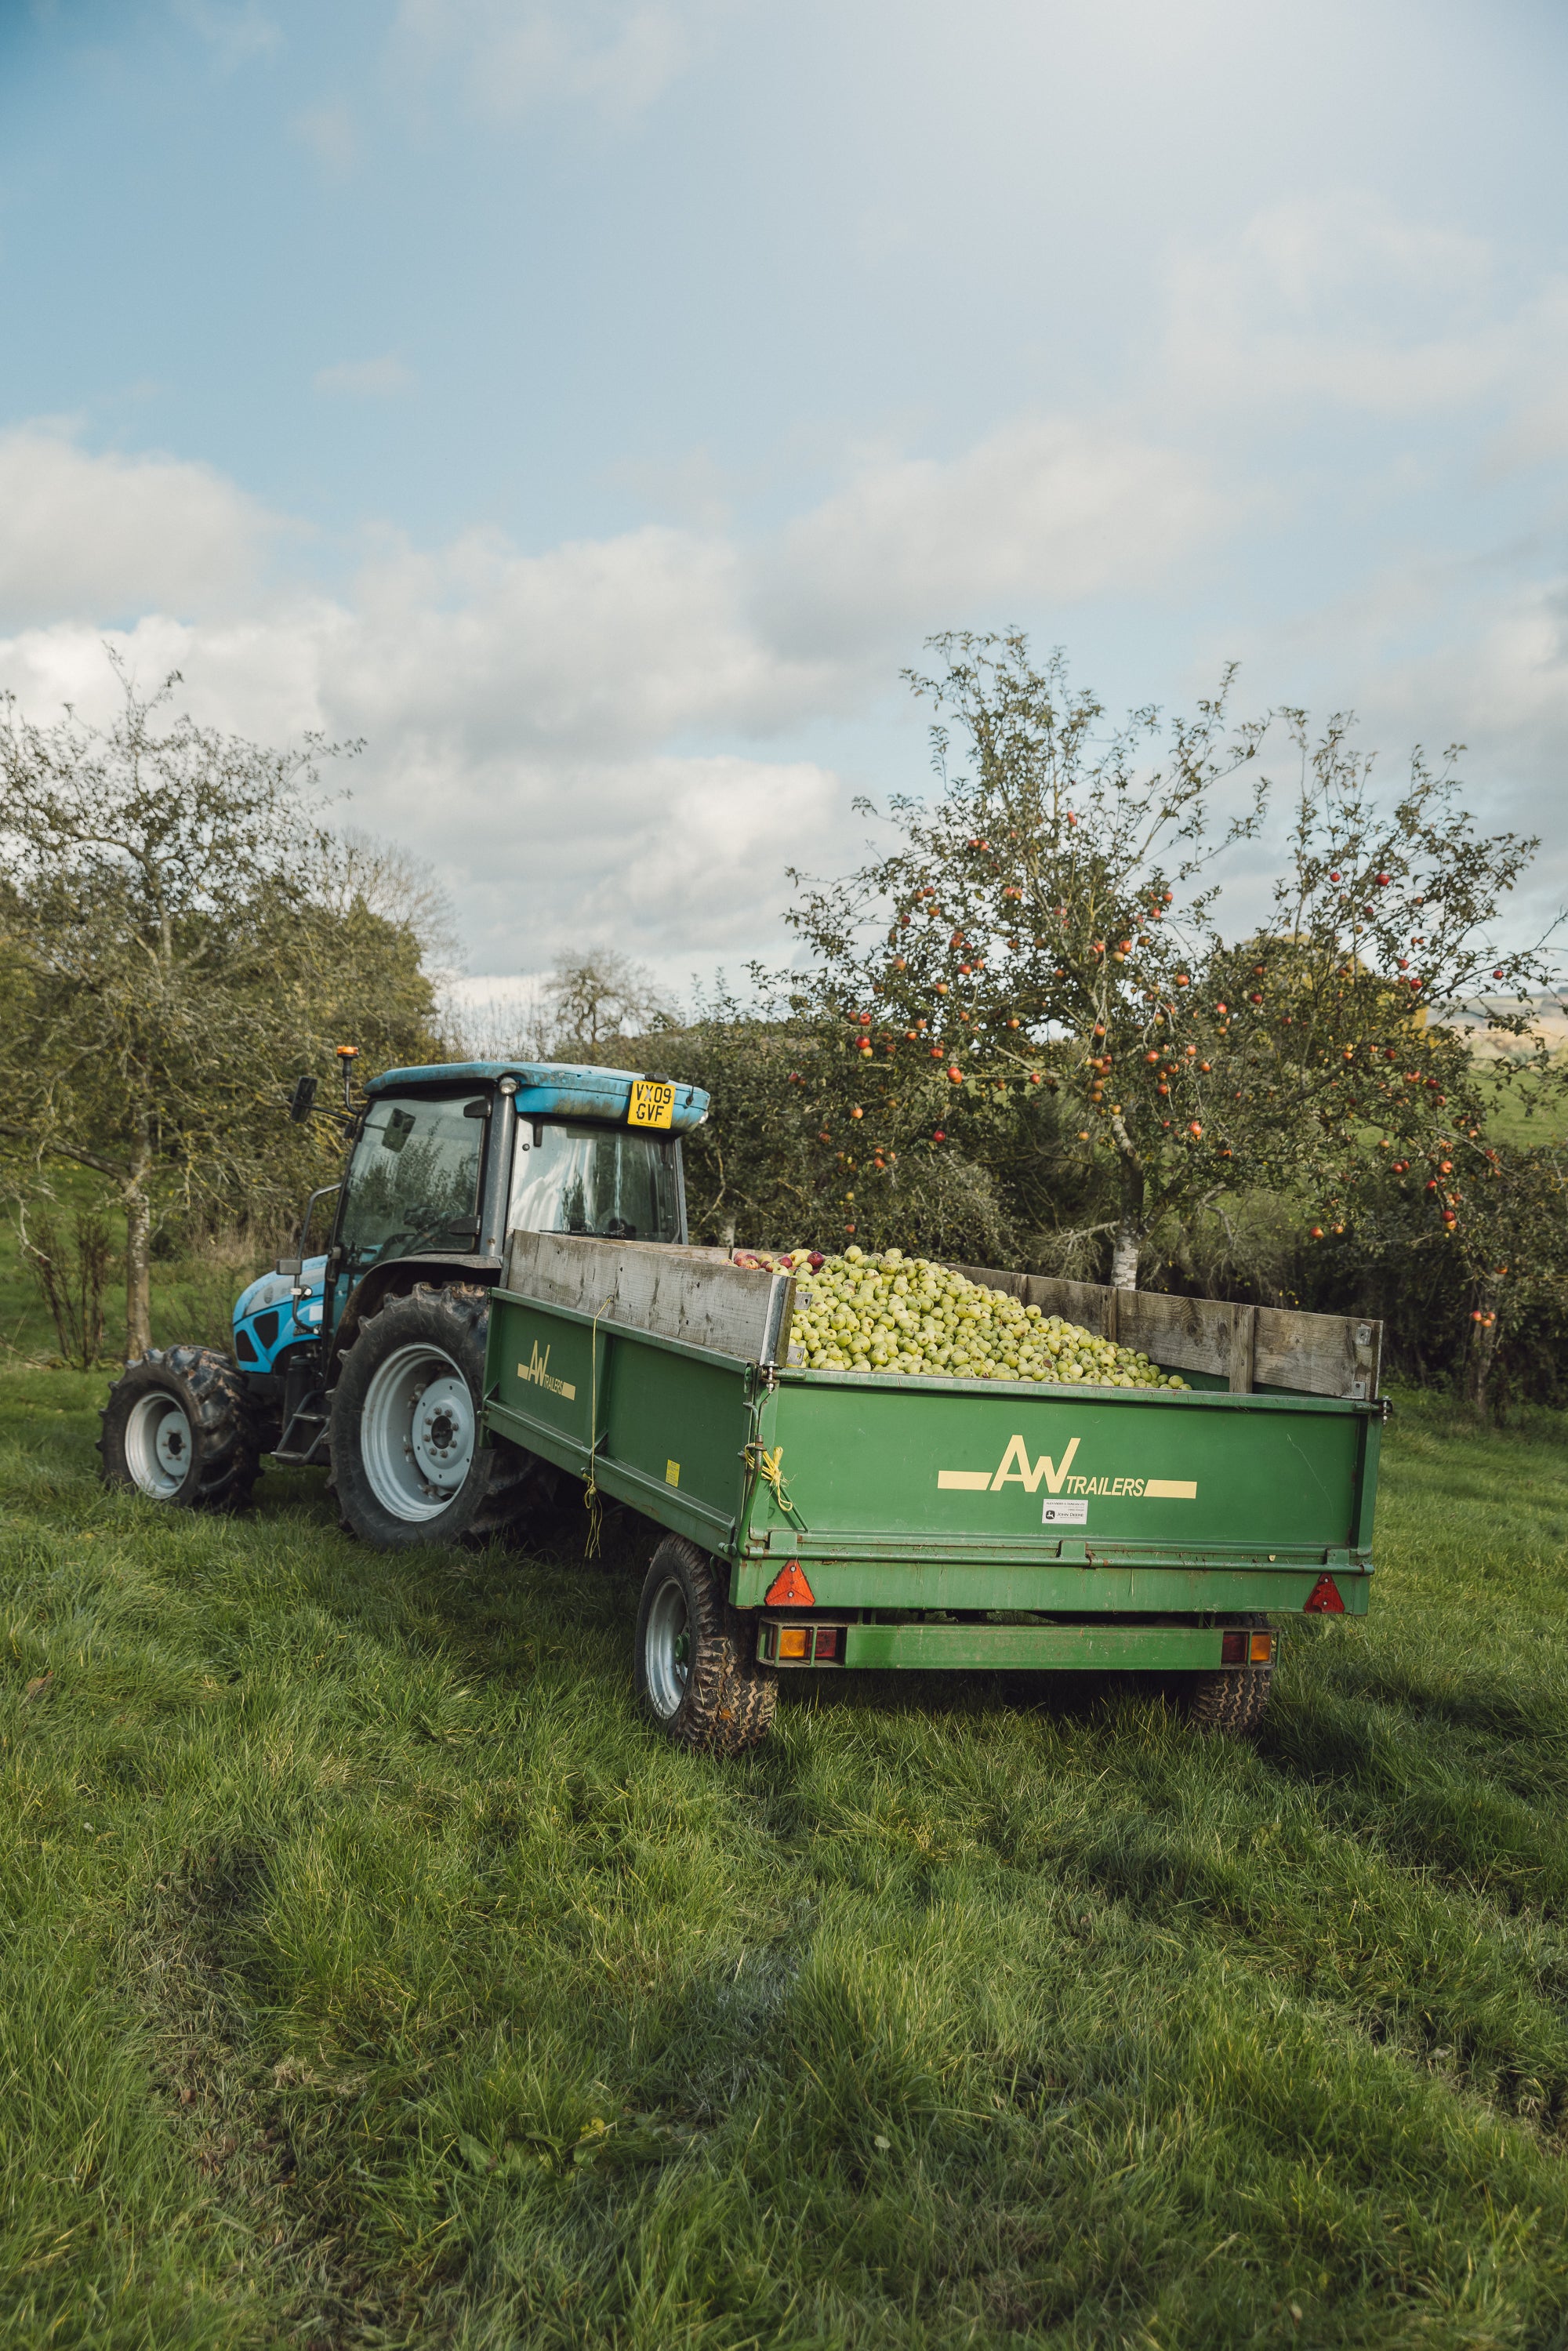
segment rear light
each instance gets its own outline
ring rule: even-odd
[[[1224,1667],[1269,1666],[1274,1661],[1276,1635],[1270,1630],[1254,1630],[1234,1627],[1222,1631],[1221,1663]]]
[[[1344,1613],[1344,1602],[1333,1577],[1325,1573],[1318,1581],[1305,1603],[1303,1613]]]
[[[757,1656],[761,1663],[781,1666],[841,1665],[845,1662],[847,1630],[845,1624],[826,1624],[812,1620],[789,1622],[764,1616],[758,1627]]]

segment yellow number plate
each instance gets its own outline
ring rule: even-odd
[[[628,1123],[642,1128],[666,1129],[672,1128],[674,1096],[674,1084],[639,1079],[632,1084]]]

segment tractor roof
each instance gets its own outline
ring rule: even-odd
[[[372,1097],[391,1092],[444,1091],[466,1084],[493,1084],[507,1075],[517,1080],[517,1107],[521,1116],[568,1118],[622,1124],[627,1120],[632,1079],[643,1074],[595,1066],[500,1060],[414,1066],[386,1071],[369,1080],[364,1090]],[[700,1088],[676,1083],[673,1113],[674,1132],[686,1132],[699,1124],[708,1110],[710,1096]]]

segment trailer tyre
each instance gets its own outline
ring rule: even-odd
[[[693,1543],[669,1535],[658,1546],[644,1580],[636,1625],[636,1680],[639,1696],[672,1740],[695,1750],[730,1756],[759,1744],[771,1726],[777,1698],[777,1675],[755,1660],[755,1633],[746,1618],[729,1605],[722,1578],[712,1561]]]
[[[435,1287],[423,1282],[405,1294],[392,1296],[363,1321],[341,1366],[330,1409],[331,1487],[346,1530],[382,1551],[464,1541],[482,1541],[504,1531],[531,1503],[544,1482],[542,1463],[503,1439],[483,1447],[480,1437],[489,1291],[468,1283]]]
[[[1261,1726],[1270,1692],[1274,1665],[1270,1664],[1194,1673],[1185,1677],[1186,1711],[1196,1727],[1204,1733],[1241,1739],[1254,1736]],[[1269,1619],[1260,1614],[1232,1620],[1248,1631],[1266,1629]]]
[[[191,1510],[235,1510],[247,1505],[260,1468],[261,1433],[242,1377],[225,1354],[202,1346],[180,1345],[167,1351],[155,1350],[130,1364],[112,1386],[100,1416],[100,1477],[105,1485],[137,1490],[160,1502]]]

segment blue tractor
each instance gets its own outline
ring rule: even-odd
[[[99,1447],[103,1479],[179,1507],[234,1510],[247,1503],[265,1457],[287,1467],[328,1468],[342,1520],[359,1537],[385,1550],[493,1535],[550,1495],[556,1472],[516,1446],[478,1443],[490,1290],[501,1278],[507,1236],[517,1228],[675,1245],[687,1239],[681,1138],[706,1117],[709,1097],[699,1089],[608,1068],[486,1061],[390,1071],[371,1080],[358,1106],[350,1099],[351,1049],[342,1049],[344,1111],[319,1110],[315,1079],[301,1078],[290,1106],[293,1118],[332,1117],[346,1130],[346,1175],[308,1199],[296,1254],[245,1290],[235,1307],[232,1353],[184,1344],[129,1363],[103,1410]],[[311,1222],[322,1200],[334,1200],[319,1253],[308,1254]]]

